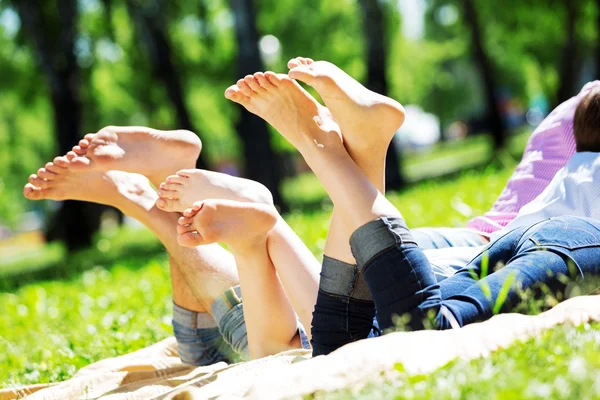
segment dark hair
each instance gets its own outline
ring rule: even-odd
[[[577,107],[575,112],[573,126],[573,131],[576,143],[577,152],[600,152],[600,87],[596,87],[585,96]]]

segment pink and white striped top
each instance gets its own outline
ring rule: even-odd
[[[467,227],[487,236],[496,231],[502,229],[514,219],[522,207],[536,198],[548,185],[558,170],[565,166],[570,157],[575,153],[576,147],[573,131],[573,118],[576,107],[586,94],[593,88],[600,85],[600,81],[594,81],[585,85],[578,95],[571,98],[560,105],[537,127],[530,137],[521,161],[505,187],[489,212],[468,222]]]

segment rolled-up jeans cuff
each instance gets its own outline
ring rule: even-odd
[[[249,360],[249,354],[246,325],[244,317],[242,299],[240,287],[236,286],[227,290],[220,296],[214,300],[211,309],[213,317],[217,323],[220,331],[224,339],[242,359]]]
[[[325,255],[323,261],[319,287],[324,292],[336,295],[350,297],[363,300],[372,300],[370,292],[364,279],[363,272],[356,265],[343,262]]]
[[[222,361],[230,362],[232,353],[231,349],[224,341],[215,321],[211,315],[205,312],[198,312],[186,309],[174,303],[173,304],[173,331],[178,344],[178,352],[181,359],[185,364],[192,365],[210,365]]]
[[[173,320],[179,324],[187,328],[194,329],[199,329],[216,328],[217,324],[215,320],[209,313],[192,311],[173,303]]]
[[[360,227],[350,236],[350,246],[357,263],[359,269],[363,269],[366,264],[374,257],[389,248],[407,243],[416,243],[409,230],[404,219],[399,217],[381,217],[371,221]]]

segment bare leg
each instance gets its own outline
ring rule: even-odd
[[[244,309],[250,354],[252,358],[258,358],[293,348],[299,347],[296,315],[280,282],[267,250],[267,236],[278,220],[278,215],[273,206],[253,203],[224,200],[208,200],[195,203],[192,208],[185,210],[183,216],[179,219],[178,232],[178,242],[184,246],[197,246],[217,242],[224,242],[230,247],[237,263],[241,287],[244,294]]]
[[[283,219],[278,215],[278,220],[274,228],[268,233],[267,244],[267,249],[278,275],[286,290],[287,295],[303,325],[309,328],[312,318],[312,314],[318,289],[320,265],[314,256]],[[167,177],[166,181],[159,186],[159,199],[156,206],[167,211],[183,210],[190,207],[197,201],[212,199],[223,199],[272,205],[272,197],[267,188],[257,182],[235,177],[220,173],[195,169],[197,170],[183,170],[174,175]]]
[[[369,90],[333,64],[323,61],[315,62],[308,58],[299,57],[289,61],[290,77],[304,82],[315,88],[329,109],[334,119],[340,126],[344,139],[344,144],[351,157],[375,187],[383,194],[385,193],[385,162],[387,150],[393,136],[402,124],[405,117],[404,109],[398,102]],[[350,251],[348,239],[344,233],[344,220],[334,208],[325,248],[325,255],[352,264],[356,263]]]
[[[330,115],[322,106],[295,82],[287,77],[270,73],[254,75],[254,79],[241,80],[235,85],[227,89],[226,97],[241,104],[250,111],[260,116],[272,125],[293,145],[297,148],[324,185],[344,221],[342,229],[347,242],[354,230],[379,216],[401,216],[396,208],[388,202],[352,159],[343,145],[339,128]]]
[[[238,282],[237,273],[233,256],[218,245],[213,245],[194,248],[184,248],[178,245],[176,239],[176,227],[178,215],[161,211],[154,206],[157,196],[146,178],[137,174],[115,171],[103,172],[79,167],[74,170],[71,163],[64,157],[57,157],[53,162],[40,169],[36,175],[31,175],[23,193],[28,199],[35,200],[49,199],[54,200],[64,200],[69,199],[94,202],[113,206],[144,224],[159,238],[170,254],[173,262],[171,268],[175,273],[173,281],[174,302],[193,311],[209,311],[213,300],[227,289]]]
[[[112,167],[149,176],[153,185],[158,186],[166,176],[181,168],[194,166],[201,148],[201,142],[196,135],[188,131],[160,131],[144,127],[119,127],[112,126],[101,129],[97,134],[88,134],[67,155],[72,172],[78,173],[96,171],[101,172]],[[172,256],[170,268],[174,303],[182,307],[196,312],[210,312],[210,306],[206,307],[205,301],[200,301],[194,289],[193,264],[187,264],[188,260],[195,263],[194,256],[189,259],[174,241],[174,237],[162,233],[170,231],[174,235],[173,225],[177,217],[163,215],[153,207],[147,209],[157,216],[158,224],[165,223],[168,227],[157,226],[153,229],[149,224],[157,223],[149,219],[146,225],[156,233],[160,232],[162,237],[157,234]],[[232,257],[228,262],[226,252],[213,248],[223,256],[224,264],[232,262]],[[148,162],[154,157],[160,157],[161,162]],[[173,244],[170,249],[166,245],[165,241]],[[200,268],[205,267],[204,263],[200,261]],[[145,214],[136,218],[146,218]],[[191,272],[185,273],[184,268]],[[233,269],[228,267],[223,270]],[[202,253],[203,249],[197,250]],[[99,201],[92,199],[88,201]]]

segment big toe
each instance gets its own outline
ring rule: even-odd
[[[310,85],[314,82],[316,76],[314,72],[311,67],[304,65],[300,65],[289,70],[288,77],[298,80]]]
[[[178,235],[177,238],[178,244],[185,247],[195,247],[204,244],[202,236],[196,231],[189,231],[191,232],[186,232]]]
[[[32,184],[28,183],[24,186],[23,190],[23,194],[27,199],[32,200],[39,200],[43,198],[43,193],[41,189],[36,187]]]
[[[287,65],[289,69],[292,69],[301,66],[307,66],[315,62],[311,59],[309,58],[301,57],[297,57],[290,60]]]

